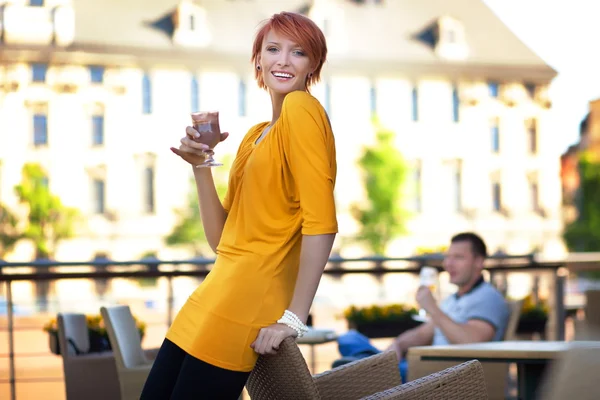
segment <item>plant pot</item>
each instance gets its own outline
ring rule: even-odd
[[[386,338],[395,337],[406,331],[419,326],[422,322],[411,319],[404,320],[402,321],[384,321],[362,322],[357,323],[353,322],[349,322],[349,328],[357,330],[360,333],[370,338]]]
[[[58,338],[58,334],[57,331],[50,331],[48,332],[49,344],[50,352],[56,355],[60,355],[60,346]]]
[[[520,319],[518,323],[516,333],[520,334],[545,333],[546,328],[547,318],[545,319]]]

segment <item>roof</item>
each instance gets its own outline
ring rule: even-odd
[[[272,14],[283,10],[310,13],[319,7],[332,23],[334,40],[329,40],[331,61],[353,60],[358,62],[407,64],[431,66],[466,65],[492,69],[510,67],[532,69],[551,79],[557,73],[529,48],[480,0],[385,0],[380,4],[363,4],[350,0],[245,0],[197,0],[193,2],[206,10],[206,23],[212,39],[206,47],[199,49],[182,48],[171,41],[173,27],[170,17],[180,2],[179,0],[103,0],[100,8],[96,0],[72,0],[75,11],[75,41],[67,50],[77,51],[88,50],[132,54],[137,52],[176,53],[199,58],[217,54],[249,58],[252,41],[258,25]],[[416,37],[443,16],[451,16],[462,23],[469,51],[467,59],[456,61],[440,60],[429,43]],[[337,42],[346,44],[336,50]]]

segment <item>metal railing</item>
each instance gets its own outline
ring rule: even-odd
[[[16,399],[16,391],[14,337],[14,305],[12,289],[12,283],[19,281],[43,282],[69,279],[152,278],[163,277],[167,279],[166,324],[170,325],[173,318],[174,300],[172,278],[177,277],[205,277],[210,271],[215,259],[198,258],[187,260],[169,260],[147,259],[132,261],[99,260],[75,262],[62,262],[45,260],[25,262],[0,262],[0,280],[6,288],[9,378],[8,382],[10,386],[12,400]],[[418,256],[420,257],[396,258],[375,257],[353,258],[331,257],[324,273],[325,275],[340,276],[351,274],[367,274],[379,277],[389,274],[419,274],[422,265],[432,266],[441,271],[443,256],[439,255]],[[560,269],[565,266],[565,262],[537,262],[533,254],[526,255],[494,256],[488,258],[485,267],[493,281],[495,274],[520,271],[527,272],[553,272],[555,284],[553,312],[557,321],[564,321],[564,312],[565,275]],[[564,323],[558,323],[556,327],[556,339],[564,340]],[[72,267],[96,267],[94,271],[83,272],[79,271],[63,271]],[[359,264],[369,263],[370,267],[352,267]],[[32,271],[21,271],[22,267],[30,267]],[[55,267],[60,267],[61,271],[51,271]],[[193,268],[181,269],[182,265]]]

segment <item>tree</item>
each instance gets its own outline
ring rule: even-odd
[[[394,145],[394,133],[382,127],[375,121],[376,135],[376,142],[374,146],[365,148],[363,154],[359,160],[359,165],[362,169],[364,174],[363,178],[366,192],[367,202],[363,206],[354,204],[351,210],[354,217],[360,224],[361,230],[357,239],[367,245],[370,251],[377,255],[384,255],[387,245],[392,241],[394,237],[404,232],[404,222],[407,214],[402,207],[401,190],[406,177],[406,166],[401,154]]]
[[[24,237],[31,240],[34,244],[36,260],[50,259],[54,257],[59,242],[73,236],[76,218],[78,213],[76,209],[64,206],[59,197],[50,192],[46,175],[43,169],[37,164],[25,164],[22,170],[22,182],[14,187],[21,203],[27,206],[28,210],[27,223],[24,233]],[[39,303],[40,311],[47,311],[47,301],[49,289],[48,281],[41,281],[36,284],[36,298]],[[44,267],[39,267],[37,272],[48,272],[50,268]]]
[[[18,229],[18,220],[14,213],[11,212],[5,205],[0,203],[0,260],[2,260],[7,254],[11,252],[18,241],[24,237]]]
[[[600,251],[600,207],[597,206],[600,204],[600,162],[594,159],[591,153],[586,152],[581,154],[579,162],[580,183],[577,198],[578,218],[566,227],[563,236],[570,252],[595,252]],[[596,272],[591,272],[584,274],[596,279],[600,279],[600,273]]]
[[[73,237],[76,219],[78,214],[77,210],[63,205],[59,197],[51,193],[49,189],[46,175],[43,169],[38,164],[25,164],[22,170],[22,181],[14,188],[21,203],[27,206],[28,210],[27,225],[23,236],[33,241],[35,249],[35,259],[46,259],[54,257],[57,246],[60,241]]]
[[[580,184],[577,202],[579,214],[576,220],[574,221],[565,228],[564,237],[569,251],[582,251],[587,252],[596,251],[600,251],[600,209],[598,206],[600,203],[600,162],[594,161],[587,153],[582,153],[579,163],[580,179]]]
[[[171,232],[165,239],[166,244],[170,246],[182,246],[190,248],[196,256],[202,256],[207,254],[208,243],[202,223],[198,202],[195,180],[192,177],[188,199],[187,206],[175,211],[178,216],[178,221]],[[213,168],[213,175],[217,193],[222,202],[227,189],[227,180],[231,157],[225,156],[221,159],[223,166]]]

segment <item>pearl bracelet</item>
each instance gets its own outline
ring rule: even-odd
[[[302,322],[296,314],[286,309],[283,315],[277,322],[285,325],[295,330],[298,336],[296,337],[301,337],[308,331],[308,327]]]

